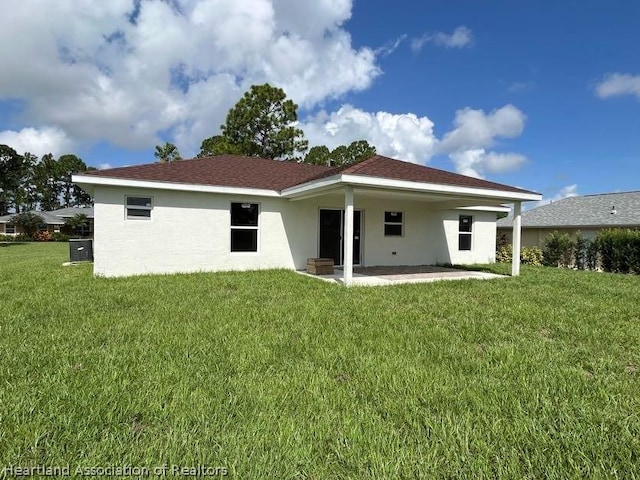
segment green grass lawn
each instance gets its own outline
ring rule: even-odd
[[[89,467],[117,465],[153,468],[162,465],[225,467],[232,478],[319,479],[342,478],[639,478],[640,470],[640,277],[525,267],[521,277],[486,281],[476,280],[348,289],[284,271],[156,276],[116,279],[93,278],[91,265],[61,267],[68,256],[67,244],[25,244],[0,247],[0,469],[8,465]],[[490,269],[503,274],[510,267],[500,264]]]

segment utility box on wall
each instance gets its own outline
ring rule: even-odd
[[[93,260],[92,239],[69,239],[70,255],[70,261],[73,262],[89,261],[92,262]]]

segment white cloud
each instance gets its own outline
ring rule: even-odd
[[[7,130],[0,132],[0,144],[4,144],[8,145],[20,154],[28,152],[38,156],[51,153],[55,156],[72,152],[73,143],[62,130],[51,127],[46,127],[41,129],[29,128],[24,128],[19,131]]]
[[[487,152],[482,148],[478,149],[466,150],[450,153],[450,157],[456,167],[456,171],[461,174],[479,178],[484,178],[484,172],[495,173],[501,173],[517,169],[523,165],[527,160],[525,156],[515,153],[505,153]]]
[[[403,114],[394,114],[386,112],[367,112],[350,105],[344,105],[335,112],[329,113],[323,111],[300,124],[311,145],[327,145],[330,149],[357,140],[364,139],[376,147],[380,154],[420,164],[427,163],[435,154],[448,154],[458,173],[483,179],[485,174],[501,173],[517,169],[527,162],[526,156],[516,153],[502,153],[486,150],[496,143],[496,139],[500,137],[512,138],[520,135],[524,127],[525,115],[511,104],[486,114],[483,110],[464,109],[457,112],[453,129],[445,134],[441,141],[434,135],[434,124],[427,116],[419,117],[413,113]]]
[[[601,98],[606,98],[614,96],[629,95],[636,96],[640,101],[640,75],[635,75],[614,73],[606,76],[604,78],[601,82],[596,85],[596,94]]]
[[[485,150],[495,145],[498,138],[514,138],[520,136],[524,128],[526,117],[523,112],[513,105],[508,104],[487,114],[482,110],[467,108],[457,111],[454,123],[454,129],[446,133],[439,145],[438,152],[448,154],[456,167],[456,172],[483,179],[483,172],[499,173],[515,169],[519,167],[527,161],[525,156],[514,153],[499,153]]]
[[[169,137],[186,157],[197,153],[201,140],[218,132],[228,110],[252,84],[268,82],[281,87],[300,105],[301,124],[311,144],[326,144],[331,147],[365,138],[383,154],[423,164],[440,152],[458,159],[457,168],[477,174],[501,171],[522,164],[524,156],[487,151],[498,138],[514,138],[522,132],[525,115],[510,104],[489,114],[468,108],[457,112],[454,128],[439,141],[434,134],[432,120],[412,113],[367,112],[347,104],[332,113],[321,112],[305,119],[304,114],[312,108],[350,92],[368,89],[380,72],[376,58],[392,53],[406,39],[404,35],[376,50],[365,47],[354,48],[345,25],[350,18],[354,0],[320,0],[308,3],[297,0],[116,0],[58,0],[52,3],[39,0],[5,0],[0,44],[12,46],[0,50],[0,101],[10,99],[26,105],[19,118],[27,124],[40,127],[0,133],[0,138],[15,147],[39,153],[61,153],[80,142],[86,146],[101,140],[128,149],[149,148]],[[412,43],[415,50],[427,43],[448,48],[468,47],[474,38],[470,29],[460,26],[451,33],[433,32]]]
[[[170,132],[186,155],[197,150],[202,139],[216,133],[228,110],[251,84],[269,82],[281,87],[304,108],[353,91],[366,89],[380,72],[373,49],[352,47],[350,36],[343,25],[351,16],[352,0],[320,0],[316,2],[301,2],[296,0],[149,0],[142,2],[131,0],[59,0],[55,2],[32,0],[5,0],[3,27],[0,31],[0,44],[12,46],[0,51],[0,99],[16,99],[25,102],[26,110],[20,115],[28,125],[54,125],[76,141],[90,142],[106,140],[124,148],[148,148],[158,142],[159,132]]]
[[[375,49],[374,53],[378,56],[385,57],[391,54],[406,40],[407,36],[405,33],[394,40],[387,42],[382,46],[376,49]]]
[[[103,170],[113,168],[111,164],[109,163],[100,163],[98,167],[99,170]]]
[[[444,152],[449,152],[467,149],[473,149],[489,147],[494,144],[497,137],[513,138],[519,136],[523,131],[526,118],[523,112],[513,105],[509,104],[487,114],[482,110],[467,108],[457,111],[454,123],[455,128],[444,136],[441,147]]]
[[[420,37],[412,39],[411,47],[414,52],[419,52],[426,44],[430,43],[447,48],[462,48],[470,45],[473,40],[473,35],[471,30],[464,26],[459,26],[450,34],[442,32],[426,33]]]
[[[563,187],[551,196],[543,199],[543,200],[531,203],[527,203],[527,209],[535,208],[570,197],[578,196],[578,184],[571,184]]]
[[[365,139],[377,148],[378,153],[384,155],[416,163],[426,163],[436,151],[437,140],[433,132],[433,122],[427,117],[419,117],[414,114],[394,114],[386,112],[369,113],[349,105],[345,105],[333,113],[321,112],[300,125],[312,146],[322,144],[332,148],[358,140]]]

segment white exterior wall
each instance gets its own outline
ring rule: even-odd
[[[277,198],[223,195],[219,194],[95,186],[94,274],[106,276],[122,276],[139,274],[258,269],[272,268],[305,269],[307,258],[318,256],[319,212],[321,208],[344,208],[344,199],[339,196],[324,197],[295,201]],[[362,198],[355,194],[355,209],[362,210],[362,265],[415,265],[445,263],[487,263],[495,260],[496,213],[464,210],[433,211],[428,203]],[[258,242],[258,253],[230,252],[230,202],[260,203]],[[153,198],[152,219],[126,219],[125,195],[149,196]],[[472,251],[458,252],[458,218],[460,214],[473,216]],[[384,211],[401,211],[404,215],[404,235],[400,237],[384,237]]]
[[[354,208],[362,211],[361,254],[361,265],[368,266],[407,265],[495,263],[496,225],[496,212],[461,210],[431,210],[429,203],[413,201],[398,201],[390,199],[379,200],[368,197],[360,198],[355,193]],[[293,203],[303,203],[309,212],[306,222],[307,227],[313,231],[315,250],[311,256],[318,256],[317,248],[319,233],[319,209],[324,208],[343,208],[343,199],[336,197],[327,197]],[[459,215],[469,215],[473,217],[472,236],[472,251],[458,251],[458,225]],[[403,211],[403,237],[384,237],[384,215],[385,211]],[[297,268],[304,268],[306,263],[305,257]]]
[[[446,241],[435,244],[441,248],[438,254],[439,262],[457,264],[491,263],[495,262],[496,231],[496,224],[497,214],[493,212],[465,210],[454,210],[439,213],[443,225]],[[472,217],[472,246],[470,251],[458,251],[459,215],[468,215]]]
[[[315,252],[316,239],[310,228],[296,228],[309,221],[307,213],[301,206],[283,199],[245,196],[233,197],[224,195],[160,190],[125,189],[110,187],[95,187],[94,270],[95,275],[121,276],[138,274],[276,268],[295,268],[304,255],[304,263],[309,255],[303,246],[312,245],[311,252]],[[230,252],[230,202],[260,203],[258,241],[258,252]],[[125,195],[151,196],[154,200],[150,219],[126,219]],[[295,245],[289,243],[292,238],[298,239]],[[287,229],[295,227],[296,231],[291,233]]]

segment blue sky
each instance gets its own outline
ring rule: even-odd
[[[153,146],[164,141],[176,142],[185,157],[196,153],[202,139],[217,133],[227,111],[250,85],[267,81],[283,87],[299,105],[300,123],[312,144],[336,145],[365,137],[385,155],[540,191],[548,200],[569,195],[640,189],[640,34],[640,2],[474,1],[406,1],[402,2],[329,0],[308,4],[294,0],[144,0],[115,0],[111,2],[62,0],[34,9],[35,0],[9,0],[7,26],[0,33],[0,43],[13,47],[0,50],[0,142],[39,154],[77,152],[90,166],[105,167],[153,162]]]
[[[468,48],[444,49],[428,45],[417,54],[403,47],[380,61],[385,73],[371,90],[355,95],[352,102],[365,107],[394,111],[412,111],[435,120],[437,134],[450,126],[455,111],[466,106],[489,110],[511,102],[528,116],[522,135],[505,143],[528,158],[526,165],[515,171],[491,176],[496,180],[531,187],[551,197],[567,186],[576,185],[580,194],[640,189],[640,86],[635,95],[624,95],[603,99],[596,96],[596,86],[608,74],[617,72],[640,75],[640,60],[636,46],[640,44],[640,2],[630,1],[617,2],[589,1],[576,2],[448,1],[398,2],[393,9],[371,7],[369,2],[357,2],[349,25],[356,43],[377,45],[403,33],[414,39],[426,31],[452,32],[460,24],[472,29],[473,39]],[[430,162],[432,166],[451,169],[451,163],[441,155]]]

